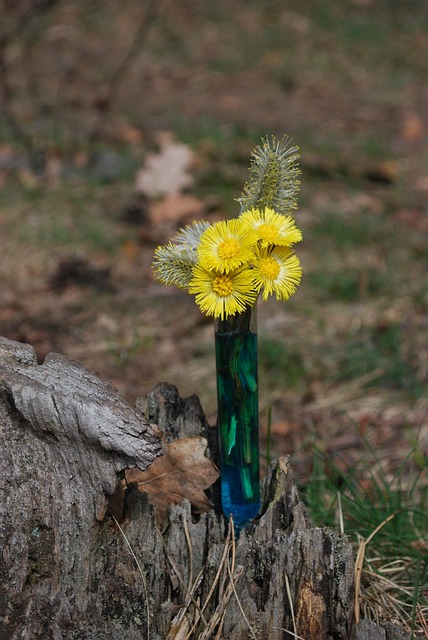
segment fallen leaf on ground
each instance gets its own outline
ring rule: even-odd
[[[133,483],[137,484],[139,491],[146,493],[150,503],[156,507],[157,520],[162,521],[170,504],[178,504],[184,499],[189,500],[193,507],[199,512],[209,511],[213,506],[203,491],[208,488],[217,480],[219,473],[214,463],[205,456],[207,441],[199,436],[174,440],[166,446],[166,454],[157,458],[144,472],[136,468],[128,469],[125,473],[125,479],[120,482],[116,492],[116,497],[121,493],[123,494],[126,485]]]
[[[145,166],[137,172],[135,189],[137,193],[144,194],[151,198],[173,193],[177,193],[193,185],[193,177],[188,173],[193,161],[193,151],[186,145],[181,143],[173,142],[169,135],[161,138],[161,149],[159,153],[149,155],[146,160]]]
[[[400,135],[404,140],[409,141],[415,141],[421,139],[424,134],[424,125],[422,120],[417,114],[413,113],[408,113],[404,118],[401,127]]]
[[[188,220],[189,222],[195,218],[200,218],[204,210],[203,202],[196,197],[188,194],[177,194],[170,194],[160,200],[153,203],[150,208],[150,218],[154,225],[158,225],[164,222],[183,222]]]

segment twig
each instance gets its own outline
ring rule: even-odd
[[[208,604],[213,594],[218,583],[227,558],[231,530],[229,527],[226,540],[224,545],[223,552],[219,567],[212,585],[208,594],[204,605],[201,611],[204,611]]]
[[[293,634],[296,638],[300,637],[297,634],[297,629],[296,625],[294,611],[294,607],[291,592],[290,585],[287,573],[285,572],[284,576],[285,576],[286,591],[291,613],[293,628]]]
[[[193,550],[187,520],[183,517],[183,524],[186,540],[188,546],[189,556],[189,565],[188,586],[188,590],[191,591],[193,578]]]
[[[203,567],[199,572],[193,584],[188,591],[186,599],[184,603],[177,614],[171,622],[171,625],[166,640],[171,640],[179,638],[185,640],[190,637],[188,634],[189,621],[185,620],[185,625],[183,628],[183,619],[189,607],[193,602],[196,606],[196,614],[197,620],[196,625],[201,617],[200,611],[201,611],[199,603],[195,599],[194,595],[200,584],[203,578],[204,572]]]
[[[204,603],[201,609],[202,614],[208,605],[215,591],[217,585],[223,572],[223,570],[226,564],[231,534],[231,527],[229,526],[226,539],[224,544],[222,557],[215,577]],[[199,621],[195,621],[187,636],[185,640],[190,640],[193,636],[193,635]],[[211,625],[211,619],[210,622]]]
[[[219,623],[222,625],[226,607],[235,590],[232,580],[228,585],[224,594],[216,609],[211,617],[207,628],[199,635],[198,640],[209,640],[211,634]],[[235,582],[238,581],[243,572],[243,567],[238,567],[235,572],[234,577]]]

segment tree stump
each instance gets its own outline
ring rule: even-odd
[[[197,515],[188,501],[170,507],[166,524],[160,529],[154,509],[132,483],[126,490],[122,521],[111,515],[112,496],[127,467],[147,468],[164,448],[151,423],[156,423],[168,438],[203,436],[216,445],[196,396],[182,400],[174,386],[161,383],[132,409],[109,383],[67,358],[52,353],[38,366],[32,347],[0,338],[0,584],[0,640],[47,639],[87,640],[260,639],[278,640],[297,636],[306,640],[397,640],[397,630],[353,623],[354,561],[350,541],[332,530],[312,528],[299,496],[288,461],[283,457],[271,466],[265,480],[262,515],[235,539],[232,527],[216,509]]]

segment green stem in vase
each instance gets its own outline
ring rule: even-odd
[[[216,320],[215,331],[217,376],[218,422],[219,432],[222,505],[223,511],[227,517],[232,514],[238,530],[258,514],[260,489],[259,468],[259,433],[258,410],[257,357],[257,336],[255,324],[256,307],[253,307],[222,320]]]

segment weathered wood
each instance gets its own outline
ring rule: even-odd
[[[137,466],[143,469],[162,451],[161,443],[147,422],[122,400],[114,387],[79,365],[58,355],[48,355],[44,364],[39,367],[33,348],[3,338],[0,342],[0,581],[0,638],[67,637],[67,627],[76,625],[88,607],[88,596],[97,589],[92,583],[96,574],[97,551],[109,494],[114,493],[118,473],[125,467]]]
[[[354,559],[349,541],[332,530],[313,528],[301,503],[288,460],[281,459],[271,466],[264,484],[262,516],[234,540],[222,516],[214,511],[195,516],[188,501],[171,508],[167,528],[160,532],[148,501],[131,485],[126,495],[125,519],[119,524],[106,514],[107,500],[125,466],[146,467],[162,448],[149,423],[156,422],[170,439],[182,435],[212,434],[196,396],[183,400],[175,387],[163,383],[137,402],[138,414],[119,398],[115,389],[82,367],[54,354],[39,366],[30,347],[0,339],[0,546],[0,640],[36,639],[109,640],[246,639],[250,637],[273,640],[288,639],[294,632],[306,640],[399,640],[403,639],[377,627],[372,637],[361,624],[356,636],[353,621]]]
[[[403,629],[391,623],[387,622],[382,625],[380,625],[368,620],[361,620],[357,627],[356,634],[356,640],[410,640],[410,634],[406,633]]]
[[[124,401],[113,386],[77,363],[58,354],[48,354],[43,365],[39,366],[32,347],[2,338],[0,342],[0,364],[1,388],[16,410],[38,437],[54,439],[64,454],[77,445],[85,444],[84,451],[92,451],[104,458],[108,455],[109,464],[113,463],[118,471],[130,465],[145,469],[161,451],[160,440],[153,432],[149,424],[128,405]]]

